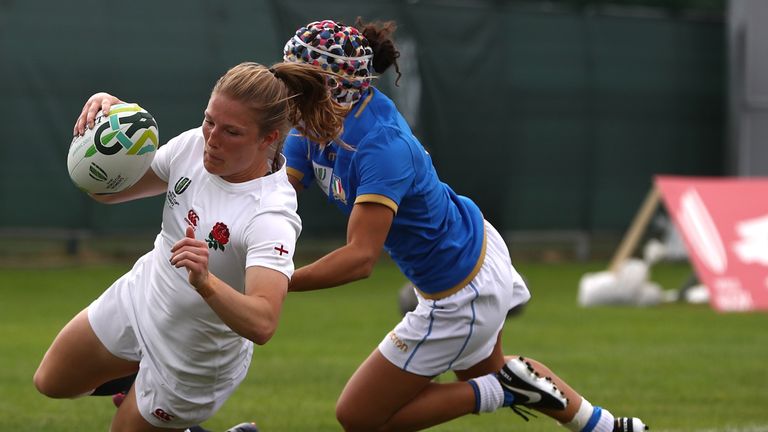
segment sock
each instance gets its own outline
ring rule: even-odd
[[[577,412],[572,420],[564,425],[568,429],[573,432],[613,432],[614,417],[609,411],[597,406],[593,406],[586,399],[582,398],[580,406]]]
[[[135,373],[130,375],[106,382],[95,389],[91,394],[93,396],[111,396],[121,392],[128,391],[135,380],[137,373]]]
[[[475,413],[486,412],[492,412],[504,406],[505,398],[505,394],[495,374],[489,374],[484,376],[472,379],[468,381],[475,393]]]

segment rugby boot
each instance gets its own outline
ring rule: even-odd
[[[649,427],[642,422],[639,418],[629,417],[615,417],[614,423],[613,432],[641,432],[649,430]]]
[[[567,405],[568,401],[563,392],[559,390],[549,377],[541,377],[523,357],[517,357],[507,361],[497,374],[497,376],[505,394],[504,406],[522,405],[529,408],[563,410]]]
[[[226,431],[227,432],[259,432],[259,430],[255,423],[251,422],[245,422],[234,426]]]

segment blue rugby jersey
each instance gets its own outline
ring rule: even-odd
[[[284,146],[289,174],[299,179],[306,189],[315,181],[332,202],[348,216],[356,202],[377,202],[390,208],[396,213],[385,243],[385,249],[410,281],[425,294],[436,294],[466,286],[479,270],[484,253],[484,221],[480,210],[470,199],[456,194],[449,186],[439,180],[430,156],[417,139],[390,99],[375,88],[358,103],[346,117],[341,140],[355,149],[351,151],[333,143],[321,148],[292,130]]]

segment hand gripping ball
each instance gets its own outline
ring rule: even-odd
[[[115,104],[111,108],[107,116],[100,111],[97,115],[94,127],[88,130],[81,136],[74,137],[70,145],[67,162],[68,171],[71,179],[78,187],[87,192],[101,194],[119,192],[135,184],[146,172],[149,168],[159,144],[157,123],[151,114],[136,104]]]

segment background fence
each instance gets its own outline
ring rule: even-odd
[[[474,1],[217,1],[51,2],[0,0],[0,126],[4,135],[0,151],[0,231],[55,228],[105,234],[158,231],[162,198],[114,206],[99,205],[77,190],[68,179],[65,161],[73,123],[88,95],[104,89],[126,100],[139,102],[157,118],[162,142],[200,123],[212,84],[228,67],[245,60],[269,63],[280,61],[284,41],[308,21],[330,18],[352,23],[355,17],[397,21],[404,77],[396,88],[389,72],[376,83],[396,100],[431,154],[442,179],[478,202],[488,218],[504,231],[537,230],[568,230],[580,232],[623,232],[657,173],[709,175],[724,174],[726,94],[725,25],[719,13],[703,18],[659,8],[572,7],[568,2]],[[317,192],[305,193],[300,200],[306,236],[343,235],[345,222]]]

